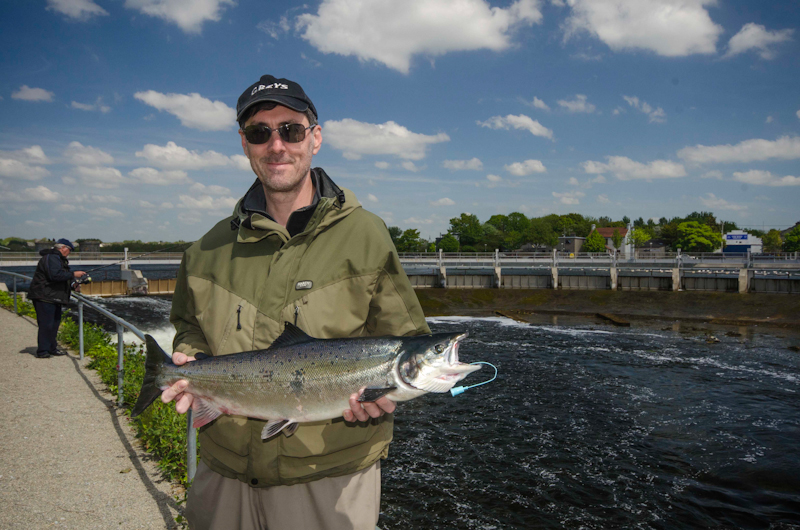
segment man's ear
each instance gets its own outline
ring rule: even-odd
[[[321,124],[314,127],[313,131],[314,147],[311,154],[316,155],[319,151],[322,144],[322,137]]]

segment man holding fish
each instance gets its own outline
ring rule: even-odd
[[[390,336],[412,336],[431,333],[382,220],[363,209],[351,191],[337,186],[321,168],[311,168],[312,159],[323,143],[316,108],[298,83],[265,75],[238,98],[237,111],[242,148],[258,178],[235,207],[234,215],[220,222],[184,253],[170,317],[177,330],[172,363],[181,366],[198,354],[219,356],[268,348],[282,333],[287,321],[315,339]],[[237,410],[197,398],[187,390],[188,380],[182,379],[163,390],[162,402],[176,401],[176,410],[184,414],[193,403],[210,422],[199,431],[201,461],[188,497],[186,515],[192,529],[305,529],[374,528],[378,520],[380,496],[380,460],[386,457],[392,436],[394,401],[376,394],[372,402],[359,401],[359,388],[346,398],[340,418],[266,426],[268,421],[236,414]]]

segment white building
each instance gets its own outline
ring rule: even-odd
[[[722,252],[729,253],[747,253],[748,251],[751,253],[762,253],[762,242],[761,238],[756,237],[741,230],[735,230],[728,233],[724,234],[725,247]]]

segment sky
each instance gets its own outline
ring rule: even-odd
[[[594,217],[669,218],[707,210],[742,227],[785,229],[800,220],[800,7],[797,0],[327,0],[302,3],[247,0],[15,0],[0,5],[0,237],[166,241],[195,240],[228,214],[255,179],[238,137],[235,110],[238,96],[265,73],[299,82],[318,109],[324,145],[312,162],[391,226],[417,229],[430,239],[446,231],[451,217],[467,212],[485,222],[491,215],[521,212],[530,217],[575,212]]]

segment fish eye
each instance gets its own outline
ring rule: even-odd
[[[444,349],[444,348],[441,344],[437,344],[435,347],[435,351],[440,354],[443,353]]]

